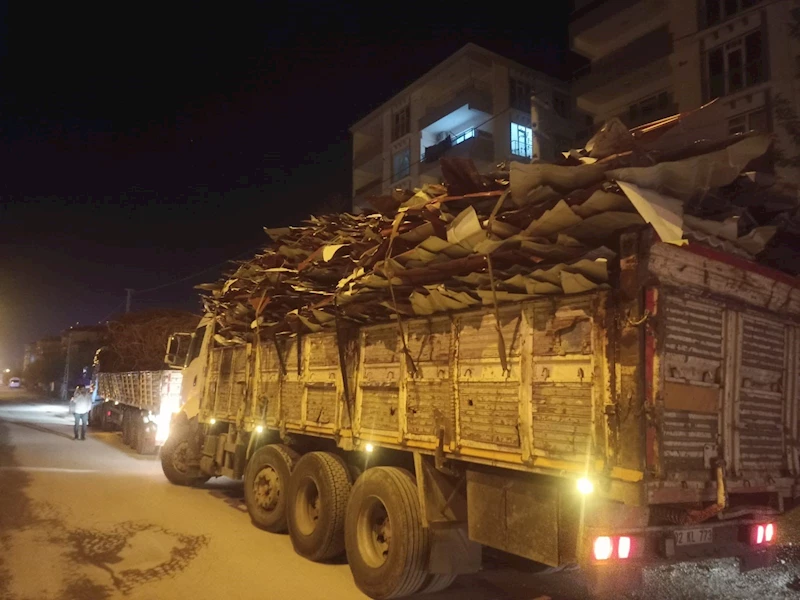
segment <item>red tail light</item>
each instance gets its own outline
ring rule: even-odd
[[[618,539],[617,554],[619,559],[626,559],[630,556],[631,548],[631,537],[623,536]]]
[[[751,543],[755,545],[769,544],[774,541],[776,531],[776,527],[772,522],[767,524],[762,524],[754,526],[751,530]]]
[[[594,556],[596,560],[607,560],[613,555],[613,543],[611,538],[607,536],[603,536],[595,539],[593,548],[594,552]]]
[[[773,541],[775,532],[775,525],[770,523],[765,526],[765,533],[764,537],[765,541],[769,543]]]
[[[111,416],[112,414],[112,412],[111,411],[107,411],[107,416]]]

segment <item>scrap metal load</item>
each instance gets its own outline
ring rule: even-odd
[[[199,320],[198,316],[184,311],[164,309],[155,310],[139,311],[121,315],[106,323],[107,330],[104,346],[97,351],[94,362],[101,372],[109,373],[116,372],[153,371],[164,368],[164,353],[168,338],[172,333],[194,331]]]
[[[677,244],[702,244],[795,274],[800,270],[800,219],[797,208],[797,189],[759,171],[769,167],[772,138],[758,134],[714,136],[722,120],[717,103],[695,110],[631,130],[615,119],[606,124],[584,149],[567,153],[559,163],[511,163],[509,169],[481,175],[467,159],[441,159],[444,185],[426,185],[415,193],[397,190],[390,196],[371,199],[377,213],[364,215],[336,214],[313,217],[296,227],[265,229],[273,242],[251,260],[243,262],[224,281],[203,285],[205,309],[218,320],[216,342],[227,345],[252,341],[257,331],[261,336],[319,331],[342,320],[366,323],[525,300],[545,295],[572,294],[614,286],[620,233],[651,225],[662,241]]]

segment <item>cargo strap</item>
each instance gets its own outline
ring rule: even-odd
[[[338,306],[334,299],[335,313],[335,319],[337,346],[340,370],[343,384],[343,392],[350,429],[354,426],[353,421],[352,395],[350,391],[349,380],[346,367],[346,354],[344,344],[341,333],[340,320]]]
[[[417,369],[409,348],[408,347],[405,332],[403,327],[401,314],[397,306],[396,296],[392,282],[393,276],[393,270],[390,263],[392,247],[395,238],[397,234],[404,215],[401,211],[395,216],[389,240],[385,261],[391,298],[396,315],[398,328],[402,344],[402,348],[406,361],[406,365],[413,378],[417,375]]]
[[[487,263],[489,277],[495,316],[495,325],[498,337],[498,352],[501,364],[504,374],[509,372],[505,341],[503,336],[495,281],[491,257],[489,251],[485,255]],[[492,226],[495,219],[506,198],[510,192],[510,188],[499,197],[492,211],[488,220],[487,229],[488,236],[491,237],[492,233]]]

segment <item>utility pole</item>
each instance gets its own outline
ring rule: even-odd
[[[68,340],[66,354],[64,376],[62,387],[62,400],[67,401],[69,398],[69,377],[70,369],[71,347],[72,343],[71,334],[71,328],[67,333]]]
[[[126,288],[127,297],[126,298],[126,311],[125,309],[126,314],[130,312],[131,307],[132,295],[134,291],[134,290],[130,288]]]

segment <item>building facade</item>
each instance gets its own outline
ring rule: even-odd
[[[527,161],[537,158],[549,159],[572,146],[575,135],[575,112],[568,85],[473,44],[468,44],[350,128],[353,142],[353,209],[357,212],[367,206],[366,198],[387,193],[394,188],[412,188],[441,181],[440,157],[463,157],[472,159],[480,171],[489,171],[498,163],[509,159]],[[532,97],[536,107],[532,115]]]
[[[753,130],[776,133],[779,146],[791,152],[792,141],[776,118],[776,101],[786,102],[796,111],[798,43],[791,34],[794,0],[574,0],[570,29],[571,48],[591,61],[588,67],[577,74],[573,86],[577,106],[593,116],[596,126],[614,116],[632,127],[696,107],[717,98],[721,104],[719,127],[731,134]]]

